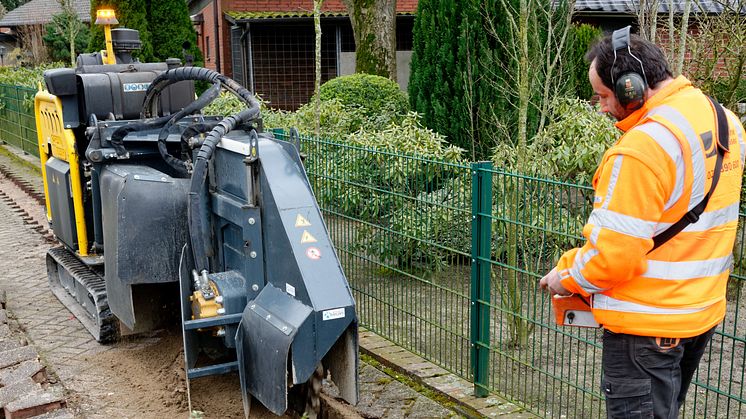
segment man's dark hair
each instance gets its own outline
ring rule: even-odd
[[[654,88],[662,81],[673,76],[665,56],[659,47],[635,34],[630,35],[630,50],[642,63],[649,88]],[[611,35],[603,38],[592,46],[584,58],[590,63],[596,59],[595,68],[603,83],[607,87],[614,91],[612,80],[612,65],[614,61],[614,50],[612,46]],[[613,80],[617,80],[622,74],[632,71],[642,75],[640,64],[635,58],[631,57],[627,49],[623,48],[617,51],[617,58],[613,68]]]

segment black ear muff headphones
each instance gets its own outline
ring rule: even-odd
[[[645,92],[648,86],[642,61],[631,52],[630,45],[630,34],[631,26],[614,31],[612,35],[612,45],[614,52],[614,60],[610,72],[615,96],[619,102],[626,110],[631,111],[641,108],[645,102]],[[641,74],[634,71],[628,71],[622,74],[615,80],[614,73],[615,66],[617,59],[617,51],[621,49],[626,49],[630,56],[636,60],[640,65]]]

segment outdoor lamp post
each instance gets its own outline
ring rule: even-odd
[[[116,58],[114,53],[111,32],[111,25],[115,25],[119,23],[116,17],[114,9],[98,9],[96,12],[96,19],[95,24],[104,26],[106,49],[104,61],[104,64],[116,64]]]
[[[1,45],[0,46],[0,66],[4,66],[4,56],[6,52],[6,47]]]

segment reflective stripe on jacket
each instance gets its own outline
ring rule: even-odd
[[[732,252],[737,228],[746,133],[735,115],[726,110],[730,127],[729,152],[724,155],[719,182],[701,218],[654,251],[648,254],[653,247],[653,237],[677,221],[689,210],[698,204],[709,190],[716,160],[717,126],[714,110],[707,98],[684,77],[679,77],[655,95],[640,109],[616,125],[626,133],[606,152],[593,180],[595,193],[594,208],[582,232],[587,241],[583,247],[566,252],[559,261],[557,268],[566,289],[586,296],[593,294],[593,312],[597,321],[612,332],[665,337],[690,337],[698,335],[715,326],[724,318],[726,285],[733,262]]]

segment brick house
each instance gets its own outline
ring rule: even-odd
[[[0,19],[0,46],[4,47],[2,65],[15,65],[16,57],[11,56],[10,52],[17,47],[23,48],[30,52],[35,52],[31,45],[20,45],[21,39],[25,37],[27,42],[41,45],[41,39],[36,39],[44,34],[43,26],[51,22],[54,15],[61,13],[61,7],[58,0],[32,0],[10,11]],[[87,23],[91,22],[90,0],[73,0],[72,5],[81,21]]]
[[[627,25],[636,25],[637,13],[641,2],[637,0],[575,0],[573,21],[592,24],[608,32]],[[731,8],[739,6],[739,0],[692,0],[690,12],[693,20],[693,16],[699,13],[713,15],[722,13],[725,9],[724,4],[730,4]],[[670,6],[668,0],[658,0],[658,23],[665,25],[669,15],[670,7],[677,18],[683,14],[686,0],[674,0]],[[746,9],[741,12],[746,13]]]
[[[229,75],[278,108],[292,110],[307,102],[313,92],[314,78],[314,36],[312,12],[314,0],[187,0],[193,23],[197,31],[199,46],[205,58],[205,66]],[[334,77],[355,72],[355,45],[349,18],[342,0],[325,0],[322,9],[322,83]],[[588,23],[599,27],[608,33],[629,24],[635,25],[638,1],[620,0],[576,0],[573,20],[578,23]],[[397,0],[397,80],[405,91],[409,77],[412,43],[412,29],[418,0]],[[701,0],[692,4],[692,14],[700,13],[717,14],[723,11],[722,1],[738,1],[734,0]],[[659,24],[668,19],[669,1],[659,0]],[[681,15],[685,0],[673,0],[674,12]],[[659,42],[666,44],[668,34],[661,30]]]
[[[628,25],[633,25],[633,31],[637,32],[637,12],[639,5],[639,1],[617,0],[577,0],[575,4],[575,12],[573,18],[574,22],[588,23],[598,27],[608,33],[618,28]],[[712,16],[739,10],[741,22],[746,18],[746,4],[741,0],[692,0],[689,20],[688,33],[696,37],[699,32],[699,19],[705,16]],[[680,24],[680,18],[683,14],[685,4],[685,0],[674,0],[670,6],[668,0],[659,0],[658,9],[656,42],[665,52],[671,47],[668,26],[669,11],[673,10],[676,27]],[[728,73],[725,58],[721,56],[715,65],[715,73],[717,77],[727,77]],[[691,45],[687,45],[685,60],[691,60]],[[741,84],[746,86],[746,76],[742,76]],[[744,109],[738,112],[744,113]]]
[[[292,110],[307,102],[312,95],[314,83],[314,57],[313,0],[188,0],[189,10],[198,35],[199,46],[205,58],[205,66],[228,75],[269,101],[273,107]],[[347,11],[341,0],[325,0],[322,9],[322,83],[337,76],[354,73],[355,65],[355,47],[353,33]],[[409,78],[409,63],[411,58],[413,21],[417,5],[417,0],[397,0],[397,79],[404,90]]]

